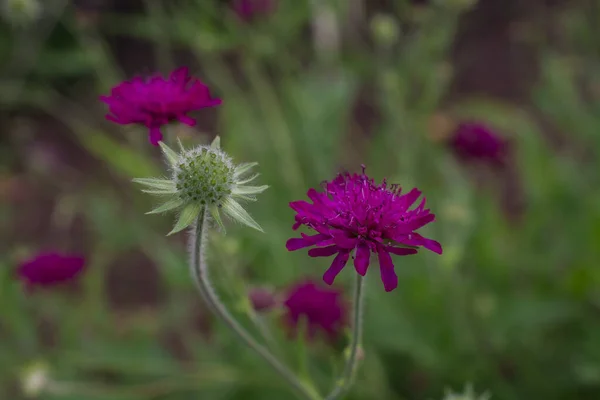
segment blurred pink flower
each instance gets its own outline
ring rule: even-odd
[[[25,284],[28,289],[32,289],[36,287],[49,287],[68,282],[74,279],[84,270],[85,264],[85,257],[73,254],[62,254],[58,252],[41,252],[20,264],[17,270],[17,276]]]
[[[296,337],[302,318],[306,323],[307,337],[312,340],[320,329],[326,334],[329,339],[333,340],[337,338],[347,323],[347,307],[343,299],[342,293],[335,289],[320,286],[311,280],[305,280],[294,285],[287,295],[284,304],[286,311],[284,317],[284,321],[291,335]]]
[[[502,166],[506,164],[509,147],[508,141],[500,136],[489,127],[479,122],[462,122],[456,129],[450,139],[449,144],[458,158],[467,162],[483,162],[498,166]]]
[[[220,99],[211,97],[208,87],[198,79],[190,76],[187,66],[173,70],[168,79],[156,75],[147,79],[136,77],[131,80],[120,83],[111,90],[110,96],[101,96],[100,100],[107,104],[110,112],[105,116],[109,120],[122,125],[133,124],[142,124],[149,128],[149,138],[152,145],[157,145],[163,138],[160,128],[172,121],[177,121],[193,127],[197,122],[187,115],[188,112],[222,104]]]
[[[276,0],[235,0],[233,4],[233,9],[238,16],[243,20],[247,22],[250,21],[256,17],[274,12],[277,5]]]

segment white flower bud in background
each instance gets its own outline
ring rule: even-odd
[[[49,368],[44,362],[38,361],[26,367],[22,372],[20,378],[22,394],[27,398],[36,398],[42,393],[49,383]]]
[[[471,385],[467,385],[465,388],[463,393],[457,393],[447,390],[443,400],[490,400],[491,398],[489,394],[485,393],[481,395],[476,395]]]

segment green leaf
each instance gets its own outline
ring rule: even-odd
[[[159,144],[161,148],[171,167],[175,167],[176,166],[179,159],[179,155],[169,147],[161,141]]]
[[[251,202],[257,201],[257,198],[254,196],[239,194],[232,194],[232,196],[233,198],[247,201],[253,201]]]
[[[105,135],[101,132],[91,130],[81,127],[81,133],[78,137],[84,147],[91,153],[109,164],[111,168],[127,177],[160,175],[160,171],[150,160],[134,150],[120,144],[116,141]]]
[[[142,189],[141,191],[145,193],[157,195],[172,195],[176,193],[176,191],[175,189],[163,190],[157,190],[159,189],[154,190]]]
[[[250,182],[257,178],[257,177],[261,175],[258,173],[255,174],[245,179],[236,182],[237,185],[242,185]]]
[[[167,236],[171,235],[180,231],[186,228],[192,224],[201,212],[203,205],[196,203],[192,204],[188,204],[182,211],[177,222],[171,232],[169,232]]]
[[[217,207],[211,207],[210,210],[210,212],[212,216],[216,222],[223,232],[225,234],[226,232],[225,227],[222,220],[220,215],[219,210]]]
[[[259,165],[258,164],[257,162],[253,162],[251,163],[244,163],[240,164],[235,168],[234,175],[234,179],[241,176],[255,166]]]
[[[264,192],[270,186],[266,185],[261,185],[263,186],[237,186],[233,188],[232,193],[235,194],[256,194]]]
[[[183,205],[184,204],[183,200],[179,199],[180,198],[176,198],[171,200],[170,200],[158,207],[146,213],[147,214],[156,214],[161,213],[175,209]]]
[[[238,202],[231,198],[227,198],[224,202],[222,207],[225,213],[229,215],[233,219],[241,223],[246,225],[259,231],[264,232],[260,226],[247,212]]]
[[[149,178],[134,178],[132,181],[149,187],[154,189],[165,190],[174,190],[176,187],[174,182],[170,180],[163,179]]]

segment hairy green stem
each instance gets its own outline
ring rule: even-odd
[[[316,391],[313,387],[300,381],[292,371],[291,371],[265,347],[256,341],[237,321],[220,301],[217,294],[211,285],[208,274],[208,266],[204,259],[205,247],[207,239],[209,213],[203,208],[197,219],[192,236],[192,243],[190,266],[192,277],[197,286],[199,293],[212,311],[233,331],[244,344],[251,348],[273,368],[293,388],[300,398],[308,400],[321,400],[321,396]]]
[[[364,299],[364,284],[365,278],[357,274],[353,297],[353,320],[352,337],[350,345],[350,351],[341,376],[336,383],[335,387],[324,400],[336,400],[341,398],[350,388],[354,382],[355,374],[359,363],[358,354],[362,339],[362,330]]]

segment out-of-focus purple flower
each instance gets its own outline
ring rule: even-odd
[[[17,269],[17,275],[20,280],[25,283],[27,288],[32,289],[35,287],[49,287],[70,281],[77,277],[83,270],[85,266],[85,260],[83,256],[72,254],[63,254],[56,252],[46,252],[38,254],[34,257],[22,262]]]
[[[505,165],[508,149],[508,142],[497,134],[487,126],[481,123],[475,122],[462,122],[456,129],[450,139],[449,143],[455,154],[461,159],[465,161],[484,162],[499,166]]]
[[[233,4],[233,9],[238,16],[243,20],[247,22],[250,21],[256,17],[274,12],[277,4],[276,0],[235,0]]]
[[[284,304],[286,311],[284,317],[284,321],[290,332],[295,337],[298,333],[298,328],[304,324],[307,329],[306,333],[309,339],[313,339],[319,330],[323,331],[329,339],[333,340],[337,338],[341,331],[347,324],[347,307],[345,303],[341,292],[337,290],[320,286],[316,283],[310,280],[305,280],[294,285],[287,294]]]
[[[398,185],[377,184],[365,174],[364,165],[362,174],[341,174],[331,181],[324,183],[324,192],[318,192],[314,189],[310,189],[307,194],[312,203],[305,201],[290,202],[290,207],[296,211],[294,230],[303,224],[318,233],[311,236],[302,233],[300,238],[289,239],[286,244],[287,250],[292,251],[307,247],[314,247],[308,251],[309,256],[314,257],[336,256],[330,267],[323,276],[323,280],[330,285],[345,266],[351,254],[355,250],[353,258],[356,271],[362,276],[366,274],[370,261],[371,253],[377,254],[380,268],[380,274],[385,290],[389,292],[397,287],[398,280],[390,253],[402,256],[417,253],[417,248],[422,246],[441,255],[442,249],[441,244],[414,232],[435,219],[435,215],[425,208],[425,197],[416,208],[410,209],[422,193],[416,188],[403,195]]]
[[[273,293],[270,289],[263,287],[255,287],[250,289],[248,296],[251,303],[255,311],[259,312],[263,312],[267,311],[271,309],[275,306],[277,302],[275,297]]]
[[[112,89],[110,96],[101,96],[100,100],[107,104],[110,112],[105,116],[109,120],[122,125],[133,124],[142,124],[149,128],[149,141],[156,146],[163,137],[160,128],[164,125],[176,120],[189,126],[194,126],[197,122],[186,113],[208,107],[220,105],[222,101],[217,98],[212,98],[208,87],[198,79],[190,76],[188,67],[182,67],[173,71],[166,79],[161,76],[156,75],[147,79],[137,77],[119,84]]]

